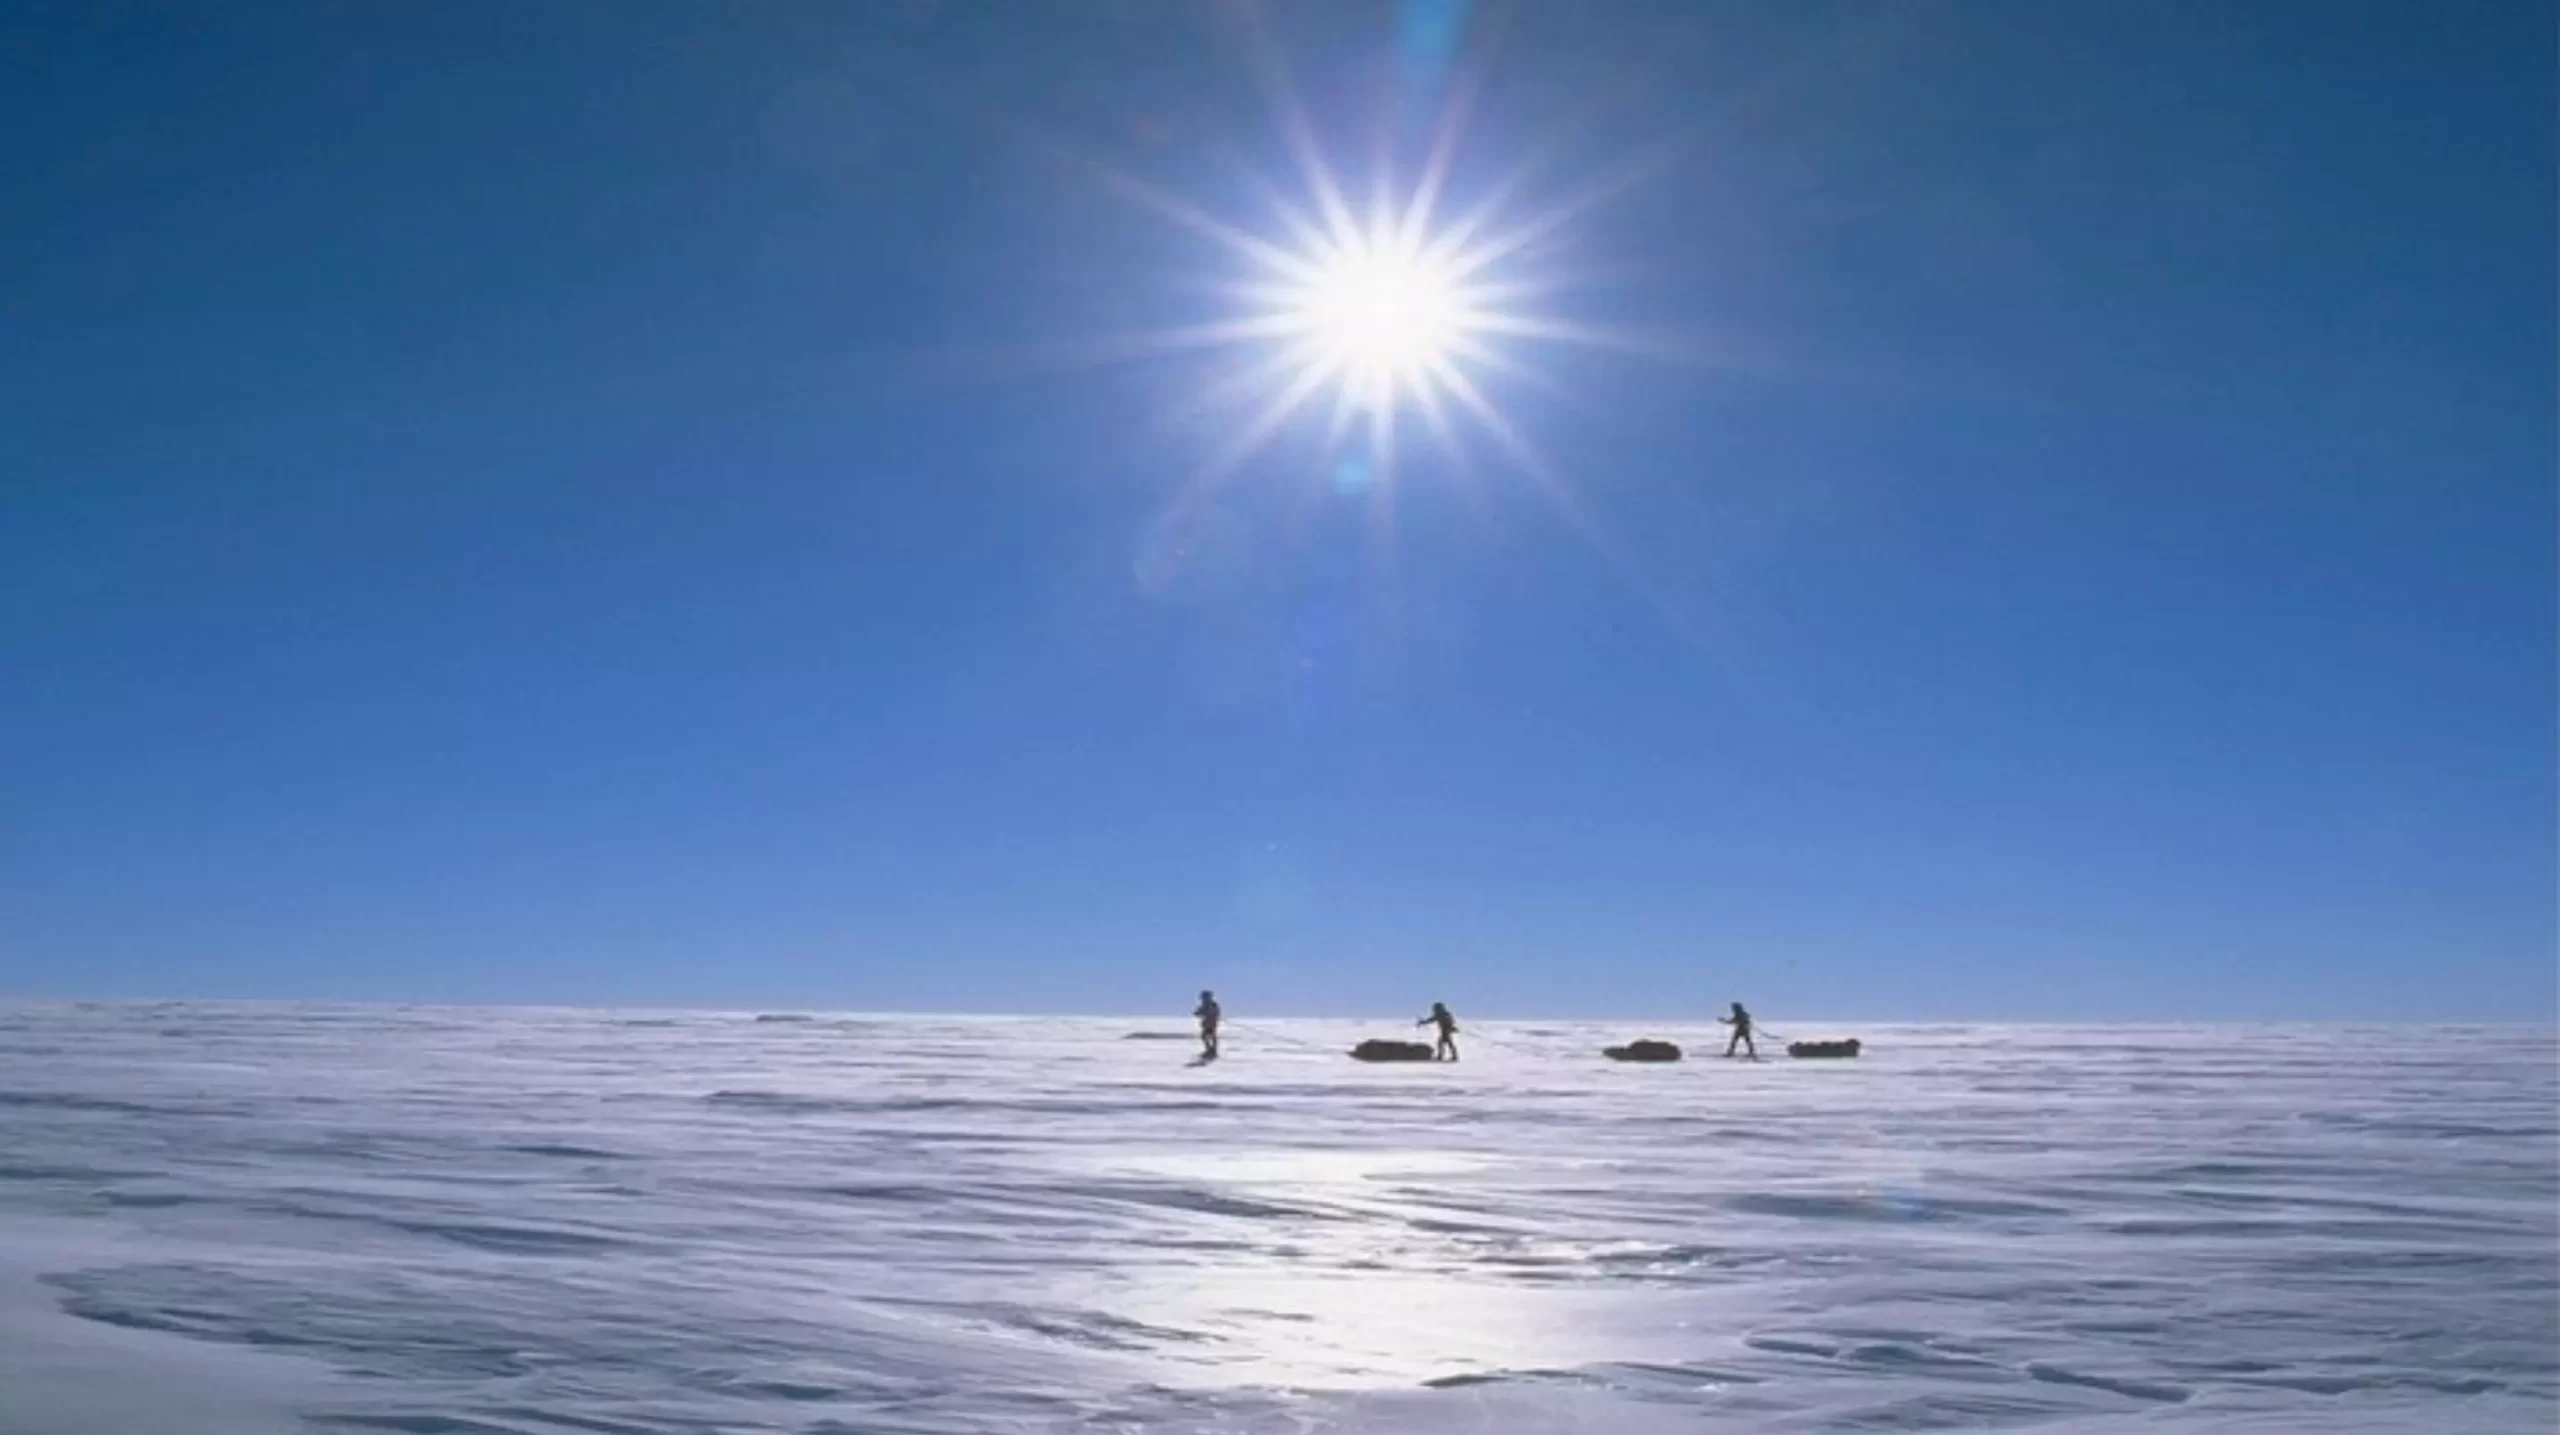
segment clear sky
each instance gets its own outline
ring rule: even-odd
[[[1165,3],[80,3],[11,7],[0,136],[0,992],[1176,1012],[1212,983],[1234,1013],[1701,1014],[1740,996],[1768,1017],[2551,1017],[2555,1001],[2555,16],[2544,3],[1724,3],[1205,7]],[[1327,222],[1311,151],[1358,219],[1439,177],[1426,229],[1477,288],[1455,376],[1377,394],[1294,369],[1268,290]]]

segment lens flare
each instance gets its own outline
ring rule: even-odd
[[[1226,297],[1225,311],[1166,328],[1102,336],[1063,351],[1107,362],[1137,361],[1185,351],[1232,351],[1181,406],[1185,423],[1213,415],[1218,438],[1196,467],[1184,501],[1196,503],[1264,452],[1303,414],[1331,409],[1328,453],[1314,472],[1333,475],[1337,494],[1387,496],[1398,483],[1399,459],[1417,430],[1472,482],[1477,442],[1532,477],[1584,527],[1588,520],[1569,485],[1505,409],[1504,387],[1556,388],[1531,351],[1558,345],[1662,358],[1661,338],[1554,312],[1559,297],[1582,282],[1559,262],[1579,218],[1665,162],[1675,145],[1568,167],[1553,146],[1536,146],[1496,174],[1460,179],[1454,164],[1478,78],[1459,57],[1465,5],[1438,5],[1426,36],[1447,74],[1427,88],[1442,101],[1420,160],[1399,179],[1400,156],[1382,151],[1363,203],[1325,153],[1274,52],[1260,44],[1262,77],[1299,182],[1291,186],[1248,171],[1245,180],[1264,200],[1265,222],[1241,222],[1111,164],[1067,150],[1056,151],[1109,191],[1222,248],[1235,267],[1211,285]],[[1542,171],[1563,170],[1562,194],[1533,199]],[[1339,478],[1356,447],[1358,482]]]

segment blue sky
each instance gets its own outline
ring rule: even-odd
[[[2554,976],[2554,18],[2543,4],[1281,6],[1255,27],[1205,6],[884,4],[33,5],[12,12],[0,129],[8,321],[0,326],[0,992],[1177,1012],[1213,983],[1234,1012],[1691,1015],[1741,996],[1763,1012],[1860,1017],[2550,1017]],[[1304,204],[1281,93],[1357,202],[1387,170],[1405,194],[1455,98],[1471,95],[1437,211],[1541,228],[1498,267],[1540,324],[1470,372],[1525,456],[1462,411],[1444,443],[1407,407],[1390,467],[1311,405],[1227,473],[1212,468],[1278,384],[1233,381],[1254,347],[1153,349],[1131,337],[1231,319],[1250,264],[1155,196],[1284,243],[1275,199]]]

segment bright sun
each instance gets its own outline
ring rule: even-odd
[[[1437,126],[1418,176],[1399,184],[1384,161],[1365,204],[1348,197],[1285,83],[1273,84],[1281,131],[1303,175],[1303,192],[1255,180],[1271,207],[1272,226],[1248,230],[1107,164],[1087,164],[1112,190],[1221,245],[1243,263],[1215,286],[1231,301],[1228,313],[1198,323],[1111,337],[1100,349],[1134,358],[1186,349],[1243,350],[1192,402],[1204,413],[1234,405],[1242,412],[1198,467],[1193,486],[1202,491],[1223,481],[1269,444],[1292,418],[1310,409],[1331,408],[1327,449],[1344,451],[1332,471],[1365,473],[1362,483],[1389,484],[1405,434],[1415,429],[1469,466],[1462,430],[1476,432],[1550,488],[1562,487],[1529,439],[1501,410],[1496,383],[1551,388],[1523,347],[1558,343],[1637,352],[1635,335],[1544,311],[1544,304],[1574,281],[1548,258],[1575,217],[1637,177],[1646,165],[1614,164],[1559,201],[1510,215],[1535,160],[1493,179],[1472,203],[1452,214],[1444,201],[1466,105],[1455,98]],[[1347,453],[1355,430],[1366,430],[1366,455]]]
[[[1298,314],[1321,362],[1334,366],[1352,387],[1377,402],[1391,401],[1395,388],[1410,388],[1448,361],[1466,335],[1470,319],[1453,276],[1426,257],[1388,244],[1339,248],[1324,258],[1296,300]]]

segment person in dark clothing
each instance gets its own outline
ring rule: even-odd
[[[1757,1060],[1756,1045],[1753,1040],[1753,1020],[1743,1005],[1737,1001],[1730,1004],[1732,1015],[1718,1019],[1720,1023],[1732,1026],[1733,1032],[1724,1055],[1728,1058],[1733,1056],[1737,1047],[1745,1050],[1751,1059]]]
[[[1438,1038],[1434,1053],[1434,1060],[1458,1061],[1459,1054],[1455,1039],[1458,1029],[1457,1021],[1444,1003],[1435,1001],[1429,1014],[1416,1022],[1415,1026],[1432,1025],[1438,1029]]]
[[[1200,1034],[1203,1045],[1201,1060],[1215,1060],[1219,1055],[1219,1026],[1222,1014],[1221,1008],[1212,991],[1203,990],[1200,995],[1200,1002],[1194,1013],[1199,1022]]]

